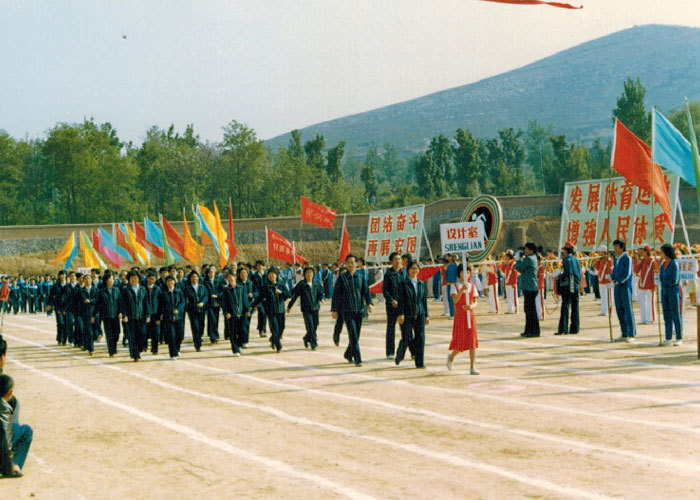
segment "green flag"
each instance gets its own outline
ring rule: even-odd
[[[198,240],[201,244],[202,242],[202,229],[200,220],[196,210],[193,205],[192,207],[193,215],[195,226],[195,240]]]
[[[695,174],[696,182],[697,189],[696,190],[698,201],[698,209],[700,212],[700,185],[697,180],[700,180],[700,166],[698,160],[698,147],[691,116],[689,106],[686,100],[686,111],[689,129],[689,139],[691,144],[691,148],[693,164]]]
[[[160,215],[161,233],[163,241],[165,264],[168,266],[175,264],[175,260],[170,249],[165,231],[162,220],[162,215]]]

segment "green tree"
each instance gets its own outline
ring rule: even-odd
[[[444,175],[444,168],[436,162],[431,149],[419,154],[413,165],[415,177],[417,184],[417,193],[427,201],[431,201],[436,200],[444,196],[447,190]]]
[[[685,106],[684,106],[667,115],[667,117],[676,128],[689,140],[688,128],[688,124]],[[689,105],[691,117],[695,131],[696,138],[700,138],[700,102],[691,102]]]
[[[327,154],[326,170],[331,180],[336,182],[342,178],[341,166],[341,162],[344,154],[344,150],[346,142],[341,140],[336,146],[328,149]]]
[[[306,154],[306,161],[318,171],[325,170],[325,159],[323,155],[323,151],[326,145],[324,135],[316,135],[316,137],[308,141],[304,144],[304,150]]]
[[[480,187],[484,170],[484,160],[485,148],[481,140],[474,137],[470,130],[464,130],[460,128],[456,131],[455,140],[457,144],[454,148],[455,182],[458,193],[462,196],[469,197],[478,195],[480,191]]]
[[[378,191],[378,185],[375,166],[366,159],[364,164],[361,169],[361,180],[364,186],[364,195],[370,204],[376,202]]]
[[[303,158],[304,154],[304,151],[301,140],[301,132],[297,129],[292,130],[287,151],[289,155],[295,158]]]
[[[538,186],[541,191],[546,194],[545,177],[545,166],[551,166],[553,155],[552,145],[549,139],[553,134],[553,127],[540,124],[536,119],[528,123],[524,138],[525,156],[525,161],[531,168],[535,181],[535,186]]]
[[[623,93],[617,100],[617,106],[613,113],[613,122],[618,119],[633,133],[648,144],[650,144],[651,136],[651,113],[646,111],[644,101],[647,90],[643,87],[639,78],[635,80],[628,78],[624,83],[624,89]]]
[[[453,161],[453,149],[449,139],[442,134],[440,134],[432,139],[428,149],[431,154],[433,160],[437,165],[440,170],[443,177],[445,189],[448,189],[452,184],[454,176],[453,172],[454,168]]]

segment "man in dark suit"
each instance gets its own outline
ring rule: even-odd
[[[554,335],[571,334],[577,334],[579,330],[579,289],[581,276],[579,262],[574,256],[574,247],[573,243],[568,242],[563,246],[564,256],[562,263],[562,271],[558,278],[558,288],[562,301],[560,318],[558,330]],[[571,308],[570,321],[570,326],[568,325],[569,315],[569,308]]]
[[[184,293],[176,286],[176,278],[170,275],[165,278],[166,291],[160,295],[159,310],[160,326],[169,347],[170,358],[174,360],[179,356],[179,352],[182,340],[180,336],[180,324],[184,321],[185,303]]]
[[[227,286],[221,288],[221,305],[224,317],[226,335],[230,340],[233,356],[240,356],[242,346],[245,342],[245,336],[246,316],[250,317],[250,304],[248,294],[248,289],[245,284],[236,282],[236,275],[231,271],[226,275]]]
[[[116,354],[119,335],[120,303],[120,292],[118,287],[114,285],[115,277],[111,272],[106,272],[103,279],[104,286],[99,290],[97,298],[97,308],[101,319],[103,323],[106,340],[109,356],[112,357]]]
[[[65,327],[66,320],[65,309],[65,300],[66,298],[65,289],[67,285],[66,280],[65,271],[62,270],[58,272],[57,282],[51,287],[47,301],[47,313],[50,313],[54,309],[56,313],[56,320],[57,334],[56,339],[58,344],[63,344],[66,332]]]
[[[153,355],[157,355],[160,336],[159,307],[159,298],[162,290],[156,284],[156,276],[154,272],[149,272],[147,278],[145,301],[145,322],[146,334],[143,339],[143,343],[141,347],[141,351],[147,350],[148,339],[151,338],[151,351]]]
[[[130,355],[132,359],[136,362],[140,359],[140,347],[143,341],[146,309],[145,302],[146,293],[145,288],[139,285],[140,278],[137,271],[132,270],[127,275],[128,285],[124,287],[121,297],[120,309],[122,322],[128,339]]]
[[[386,355],[387,359],[393,359],[395,351],[395,328],[399,312],[399,298],[400,288],[403,278],[401,272],[402,256],[397,252],[392,252],[389,257],[391,265],[385,272],[382,287],[382,291],[386,304],[386,314],[387,318],[386,333]],[[403,336],[403,325],[400,326]]]
[[[361,366],[362,362],[359,346],[359,340],[363,316],[364,306],[368,306],[368,312],[372,312],[372,301],[367,284],[356,272],[357,266],[357,259],[353,254],[349,254],[345,261],[347,272],[340,274],[334,287],[331,308],[333,320],[341,315],[348,331],[349,344],[344,356],[350,363],[354,362],[356,366]]]
[[[293,305],[298,297],[300,299],[302,314],[307,332],[303,339],[305,348],[310,345],[312,350],[315,350],[317,346],[317,329],[319,321],[319,315],[320,305],[323,301],[323,289],[320,283],[314,280],[316,270],[312,267],[307,267],[304,271],[304,280],[300,281],[294,288],[292,292],[291,299],[287,307],[287,313],[290,313]]]
[[[427,291],[425,284],[417,277],[420,269],[418,262],[408,262],[407,278],[400,283],[398,298],[398,322],[403,325],[401,338],[394,363],[398,366],[405,354],[407,348],[412,347],[416,368],[424,368],[425,326],[428,322]]]
[[[266,283],[267,279],[263,269],[264,265],[262,259],[255,262],[255,271],[250,274],[250,279],[253,284],[253,292],[256,299],[258,297]],[[261,338],[266,336],[266,313],[265,308],[260,306],[257,308],[258,316],[258,320],[257,329]]]

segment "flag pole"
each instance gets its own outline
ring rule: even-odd
[[[651,173],[651,213],[652,239],[654,256],[651,263],[652,269],[652,275],[654,275],[654,259],[657,253],[657,243],[655,223],[655,208],[656,200],[654,192],[654,161],[653,163],[655,140],[655,117],[654,106],[652,109],[652,143],[651,148],[652,150],[650,175]],[[656,305],[656,316],[658,328],[659,342],[659,346],[663,345],[663,343],[660,316],[659,298],[655,278],[654,281],[654,287],[652,299],[656,304],[652,304],[652,308]],[[658,299],[654,301],[654,296]]]
[[[612,167],[614,159],[615,145],[615,140],[617,132],[617,119],[614,126],[613,143],[611,158],[611,162],[606,196],[603,197],[607,203],[606,248],[606,272],[607,270],[607,264],[610,258],[609,254],[610,240],[610,221],[611,197],[612,191],[611,189]],[[612,325],[612,300],[614,294],[608,285],[606,292],[608,293],[608,321],[610,342],[614,343]],[[612,275],[612,270],[610,270],[610,271]]]
[[[688,133],[691,145],[691,151],[696,183],[696,191],[698,202],[698,210],[700,210],[700,189],[698,189],[698,182],[700,179],[700,165],[698,159],[698,151],[697,140],[694,129],[688,101],[686,96],[685,101],[686,112],[688,124]],[[698,359],[700,359],[700,307],[696,308],[697,314],[696,336]]]
[[[269,251],[268,234],[268,230],[266,224],[265,227],[265,243],[266,251],[267,261],[269,261]]]

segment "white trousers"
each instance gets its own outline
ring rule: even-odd
[[[639,292],[640,292],[638,284],[639,284],[639,277],[635,276],[633,276],[633,301],[638,301],[639,299]]]
[[[651,290],[643,290],[639,290],[638,300],[640,311],[641,323],[653,323],[655,314],[654,316],[653,291]]]
[[[492,313],[499,313],[498,294],[498,284],[488,285],[489,295],[489,303],[490,307],[489,312]]]
[[[607,315],[610,310],[614,309],[614,293],[612,284],[604,284],[600,286],[601,300],[601,314]]]
[[[444,309],[444,314],[449,316],[450,312],[449,305],[449,295],[450,291],[449,288],[451,287],[444,285],[441,286],[442,292],[442,298]]]
[[[543,290],[544,289],[540,288],[537,296],[536,297],[536,310],[539,321],[544,321],[544,299]]]
[[[517,314],[518,312],[517,289],[517,285],[506,285],[506,293],[507,305],[506,314]]]

